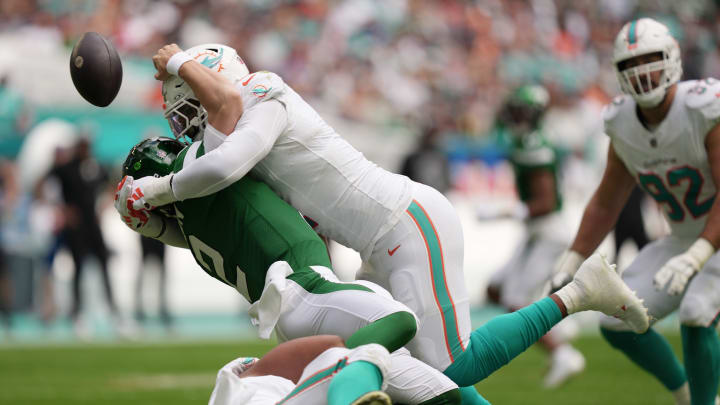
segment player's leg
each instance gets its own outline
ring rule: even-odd
[[[380,345],[371,344],[362,346],[352,350],[341,348],[332,348],[322,353],[306,366],[294,390],[283,399],[278,405],[322,404],[335,405],[390,405],[390,399],[388,395],[382,392],[389,369],[391,367],[390,354]]]
[[[615,318],[603,317],[600,322],[602,335],[613,347],[621,351],[632,361],[640,367],[657,378],[668,390],[675,393],[678,398],[682,397],[686,380],[685,371],[665,338],[654,330],[650,329],[645,333],[639,335],[633,332],[624,324]],[[646,246],[638,255],[631,265],[623,274],[623,279],[632,290],[636,291],[639,297],[644,300],[644,304],[648,307],[649,313],[654,319],[662,319],[677,308],[680,302],[680,297],[669,296],[665,291],[657,291],[653,285],[653,278],[656,271],[671,257],[684,251],[687,246],[678,243],[677,239],[669,237],[654,242]]]
[[[690,282],[680,305],[679,316],[681,324],[684,363],[689,385],[690,395],[693,405],[713,404],[717,395],[720,378],[720,343],[716,329],[720,312],[720,280],[720,256],[715,255],[706,264],[700,273]]]
[[[646,311],[641,302],[620,278],[612,267],[600,255],[593,255],[580,267],[573,281],[554,294],[516,312],[496,317],[480,328],[472,332],[469,348],[443,372],[460,386],[469,386],[483,379],[499,368],[506,364],[533,344],[564,317],[571,313],[588,310],[595,310],[622,318],[639,331],[648,328],[649,321]]]
[[[396,403],[408,405],[441,405],[460,404],[460,395],[457,385],[439,371],[411,356],[407,349],[401,348],[391,354],[391,366],[387,378],[387,386],[385,390]]]
[[[375,274],[385,275],[386,282],[383,286],[389,289],[395,299],[407,305],[419,318],[419,327],[415,338],[406,346],[415,357],[439,370],[444,370],[467,347],[470,331],[469,301],[463,270],[464,244],[461,224],[455,210],[446,198],[430,187],[416,184],[413,201],[394,227],[376,242],[371,252],[362,252],[367,261],[361,277],[380,281],[384,277],[374,277]]]
[[[340,282],[330,270],[321,266],[312,266],[295,272],[288,276],[286,289],[283,298],[283,306],[284,310],[277,323],[276,330],[280,338],[286,340],[298,337],[322,334],[332,334],[340,336],[346,341],[346,345],[351,348],[370,343],[379,343],[392,352],[404,345],[414,336],[417,329],[417,321],[409,308],[393,299],[387,291],[372,283],[361,281],[350,283]]]
[[[507,282],[503,287],[504,293],[501,300],[510,310],[515,310],[530,304],[541,297],[545,285],[551,277],[554,263],[566,248],[565,244],[550,237],[546,237],[540,232],[535,232],[535,237],[528,239],[522,260],[516,263],[517,271]],[[548,388],[557,387],[573,376],[583,371],[585,367],[585,357],[569,343],[567,337],[558,329],[564,325],[560,325],[551,330],[538,341],[538,345],[550,355],[550,368],[544,379],[543,385]],[[573,322],[573,319],[566,319],[562,323]]]

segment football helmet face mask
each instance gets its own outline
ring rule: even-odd
[[[640,107],[651,108],[660,104],[664,99],[668,89],[680,80],[682,73],[682,66],[679,46],[666,26],[650,18],[637,19],[626,24],[617,35],[614,45],[613,62],[617,77],[622,91],[632,97]]]
[[[166,137],[154,137],[141,141],[132,148],[122,166],[122,176],[131,176],[136,179],[147,176],[161,177],[172,173],[175,161],[185,147],[185,145],[177,140]],[[162,207],[158,207],[157,210],[164,215],[172,218],[175,214],[172,203]]]
[[[164,102],[164,114],[176,139],[184,143],[188,143],[201,139],[207,124],[207,112],[200,104],[189,85],[180,76],[171,76],[163,82],[162,91]],[[233,48],[219,44],[204,44],[189,48],[186,52],[199,63],[222,74],[233,84],[249,74],[248,68]]]

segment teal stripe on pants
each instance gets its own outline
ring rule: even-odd
[[[407,211],[414,221],[422,234],[427,250],[433,287],[433,291],[437,305],[440,310],[443,323],[446,345],[451,361],[463,353],[465,349],[462,344],[462,340],[460,336],[458,322],[453,301],[445,277],[444,261],[441,243],[433,223],[422,206],[413,200]]]

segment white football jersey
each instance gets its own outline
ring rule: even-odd
[[[606,133],[610,136],[614,150],[631,174],[646,192],[664,207],[664,212],[674,235],[681,237],[695,238],[702,232],[717,191],[711,173],[705,146],[706,135],[720,120],[720,82],[714,79],[679,82],[673,103],[666,118],[653,130],[646,129],[637,117],[635,100],[626,95],[615,98],[612,103],[606,106],[603,112]]]
[[[273,99],[283,103],[287,112],[287,125],[274,144],[271,150],[251,171],[304,215],[318,232],[346,246],[361,252],[391,228],[411,202],[412,181],[406,177],[386,171],[367,159],[340,136],[321,118],[317,112],[275,74],[270,72],[255,72],[235,84],[242,95],[244,107],[246,112],[261,102]]]

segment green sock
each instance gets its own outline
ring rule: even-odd
[[[358,398],[368,392],[380,390],[383,380],[382,375],[378,367],[371,363],[366,361],[354,361],[339,371],[332,379],[329,386],[327,395],[328,405],[349,405]]]
[[[383,345],[390,353],[402,347],[413,338],[417,330],[416,320],[412,314],[404,311],[400,311],[392,314],[373,322],[366,326],[358,330],[345,341],[346,347],[351,349],[366,344],[375,343]]]
[[[461,387],[460,390],[462,405],[491,405],[486,399],[481,396],[474,386],[469,386],[467,387]]]
[[[652,328],[643,334],[638,334],[628,331],[613,331],[601,328],[601,332],[604,337],[612,346],[621,351],[631,360],[643,369],[656,377],[670,391],[676,390],[687,381],[685,372],[676,357],[666,339]]]
[[[708,327],[693,327],[682,325],[681,329],[685,367],[690,390],[692,405],[703,405],[714,404],[717,395],[720,378],[720,342],[714,326]]]
[[[471,386],[485,378],[523,352],[549,331],[556,324],[562,319],[562,314],[556,303],[551,298],[546,297],[526,307],[512,313],[497,316],[481,327],[472,332],[469,346],[461,355],[456,357],[454,363],[443,372],[461,387]]]

